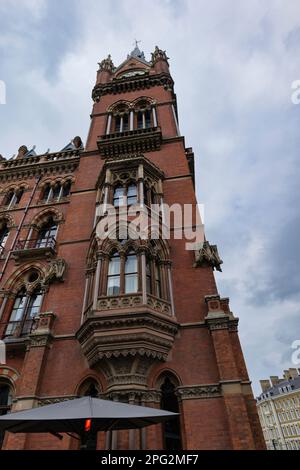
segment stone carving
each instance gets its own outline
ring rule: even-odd
[[[212,398],[221,396],[221,388],[220,384],[207,384],[203,385],[198,385],[186,386],[178,387],[176,391],[177,396],[182,400],[191,399]]]
[[[55,280],[62,281],[63,281],[63,276],[66,268],[66,264],[65,260],[61,258],[57,258],[49,263],[48,268],[45,274],[44,280],[44,284],[46,284]]]
[[[209,241],[204,241],[200,248],[195,251],[195,260],[194,267],[211,266],[212,268],[222,272],[221,265],[223,262],[218,253],[217,245],[210,245]]]
[[[65,401],[72,400],[77,398],[79,397],[72,395],[68,395],[70,396],[56,397],[47,397],[39,398],[37,404],[39,405],[37,406],[42,406],[59,403]]]
[[[155,52],[151,53],[152,62],[153,66],[158,60],[163,60],[167,62],[168,64],[168,59],[169,59],[166,54],[166,51],[161,50],[158,46],[156,46],[154,51]]]
[[[99,64],[99,70],[102,71],[114,72],[115,68],[115,67],[111,58],[111,57],[110,53],[107,58],[102,60]]]

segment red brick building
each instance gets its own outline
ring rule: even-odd
[[[213,272],[221,263],[216,247],[207,241],[193,250],[186,250],[185,240],[175,236],[182,228],[171,222],[169,241],[163,238],[159,229],[157,239],[134,239],[122,235],[121,224],[115,228],[116,238],[100,239],[96,225],[103,219],[103,206],[112,205],[118,211],[133,205],[140,205],[147,211],[151,204],[192,204],[195,210],[194,165],[192,148],[185,148],[184,138],[179,133],[176,98],[166,53],[156,47],[149,63],[142,53],[137,47],[120,66],[115,67],[110,56],[100,63],[92,96],[94,103],[86,146],[78,136],[60,152],[38,155],[23,145],[14,159],[0,161],[1,205],[0,209],[1,281],[0,334],[6,345],[6,364],[0,364],[0,412],[26,409],[88,394],[131,403],[180,411],[180,418],[163,426],[154,426],[138,431],[98,433],[97,447],[159,449],[264,449],[262,434],[237,332],[237,319],[230,310],[228,299],[219,297]],[[61,441],[50,435],[5,435],[2,445],[3,449],[77,449],[79,443],[67,436]],[[162,212],[159,217],[160,228],[164,218]]]

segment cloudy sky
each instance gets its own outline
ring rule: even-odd
[[[299,252],[300,106],[291,102],[292,82],[300,79],[300,2],[296,0],[253,0],[249,2],[237,0],[108,0],[0,0],[0,79],[6,83],[7,105],[0,105],[0,154],[8,158],[15,154],[20,144],[35,145],[38,153],[62,148],[77,133],[86,139],[92,103],[90,97],[96,74],[97,62],[111,53],[115,64],[120,64],[131,50],[134,38],[142,40],[141,46],[148,59],[156,44],[167,50],[178,99],[181,132],[186,136],[186,146],[193,146],[196,156],[198,202],[205,203],[205,218],[207,238],[217,244],[224,262],[223,273],[216,275],[221,295],[230,297],[232,310],[240,319],[240,335],[254,389],[258,392],[258,379],[281,373],[284,368],[291,367],[292,342],[300,337]]]

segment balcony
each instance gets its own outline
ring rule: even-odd
[[[128,370],[131,370],[131,364],[136,360],[144,362],[162,361],[166,361],[178,330],[178,324],[171,312],[171,307],[168,301],[157,298],[153,295],[147,294],[145,302],[141,292],[137,293],[106,297],[99,297],[96,311],[90,307],[86,310],[82,325],[76,335],[90,366],[94,366],[97,362],[112,358],[128,363]]]
[[[16,263],[26,260],[30,259],[47,258],[53,258],[56,254],[56,239],[52,236],[44,239],[30,239],[18,240],[14,249],[12,253],[13,258],[15,259]]]
[[[160,149],[162,139],[162,135],[160,127],[151,127],[143,129],[139,129],[103,135],[98,138],[98,148],[102,157],[107,158],[117,156],[121,154],[126,154],[141,153],[158,150]]]

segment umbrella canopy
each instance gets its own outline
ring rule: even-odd
[[[122,429],[133,429],[163,422],[177,416],[179,414],[142,406],[130,405],[112,401],[89,397],[83,397],[49,405],[35,408],[24,411],[10,413],[0,417],[0,431],[9,431],[15,433],[51,433],[55,434],[62,433],[75,433],[81,436],[84,434],[86,420],[91,420],[91,429],[95,432]]]

